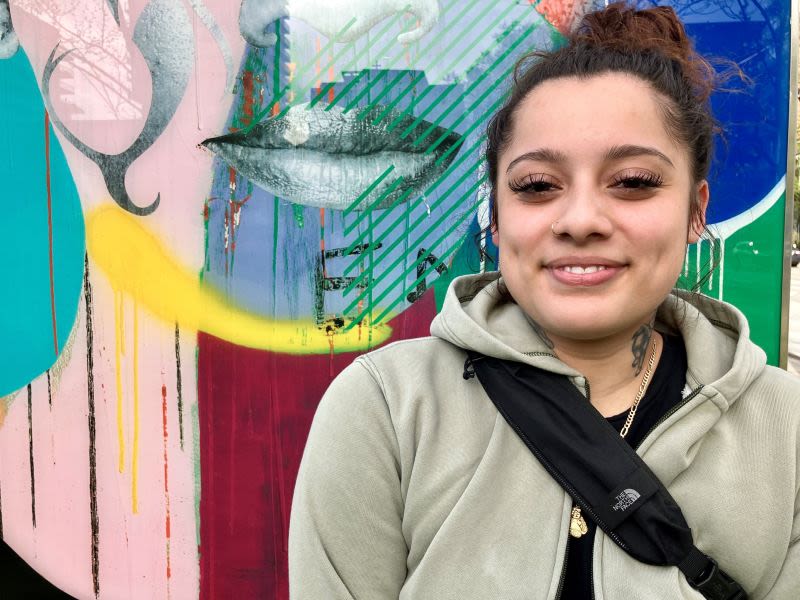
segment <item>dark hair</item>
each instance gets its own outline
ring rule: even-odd
[[[496,191],[499,155],[509,143],[517,109],[532,90],[547,80],[569,77],[583,78],[610,72],[631,74],[649,83],[660,95],[659,102],[668,134],[676,141],[688,147],[693,180],[697,183],[706,178],[709,172],[713,148],[713,136],[719,129],[710,109],[709,98],[721,79],[710,62],[695,52],[683,25],[671,7],[659,7],[640,10],[627,6],[624,2],[616,2],[599,11],[585,15],[575,31],[567,36],[567,44],[552,52],[536,51],[522,57],[516,65],[511,92],[506,102],[491,119],[487,128],[486,160],[491,194],[491,227],[497,227]],[[694,196],[691,200],[692,217],[699,215],[699,206]]]

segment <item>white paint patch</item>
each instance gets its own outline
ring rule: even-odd
[[[298,105],[290,108],[285,117],[286,129],[283,136],[286,141],[295,146],[305,143],[310,138],[310,125],[308,119],[308,115],[304,105]]]
[[[729,219],[713,225],[713,231],[719,239],[725,239],[744,227],[754,222],[768,211],[778,200],[784,192],[786,188],[786,181],[784,176],[777,182],[773,188],[764,198],[751,208]]]

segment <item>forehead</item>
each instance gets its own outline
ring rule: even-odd
[[[654,146],[668,155],[682,154],[685,150],[677,146],[667,130],[661,102],[665,101],[649,83],[637,77],[622,73],[608,73],[584,78],[574,77],[553,79],[541,83],[526,96],[514,113],[512,135],[504,160],[512,160],[509,150],[532,146],[554,148],[568,155],[588,155],[603,151],[609,147],[625,144]]]

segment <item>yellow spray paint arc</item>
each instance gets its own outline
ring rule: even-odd
[[[236,306],[176,260],[156,236],[143,225],[144,221],[112,205],[105,205],[89,212],[86,224],[87,248],[93,260],[109,279],[113,288],[134,297],[139,305],[171,325],[177,322],[183,327],[205,332],[238,345],[288,354],[315,354],[362,351],[388,340],[392,329],[385,324],[371,325],[365,320],[363,327],[355,327],[347,331],[338,330],[330,334],[310,319],[300,320],[279,320],[252,313]]]

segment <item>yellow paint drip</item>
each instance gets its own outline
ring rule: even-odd
[[[139,447],[139,343],[138,308],[134,303],[133,318],[133,429],[132,468],[132,511],[134,515],[138,512],[138,469]]]
[[[310,319],[298,320],[277,320],[254,314],[235,306],[221,294],[180,264],[156,237],[142,225],[143,221],[114,206],[106,205],[91,212],[87,217],[87,247],[92,258],[110,280],[114,289],[129,293],[145,308],[172,326],[176,321],[183,327],[205,332],[238,345],[288,354],[330,354],[331,341],[336,352],[359,351],[386,341],[391,333],[391,328],[384,324],[372,326],[362,321],[363,326],[370,328],[370,336],[361,337],[358,326],[346,331],[327,332]]]

